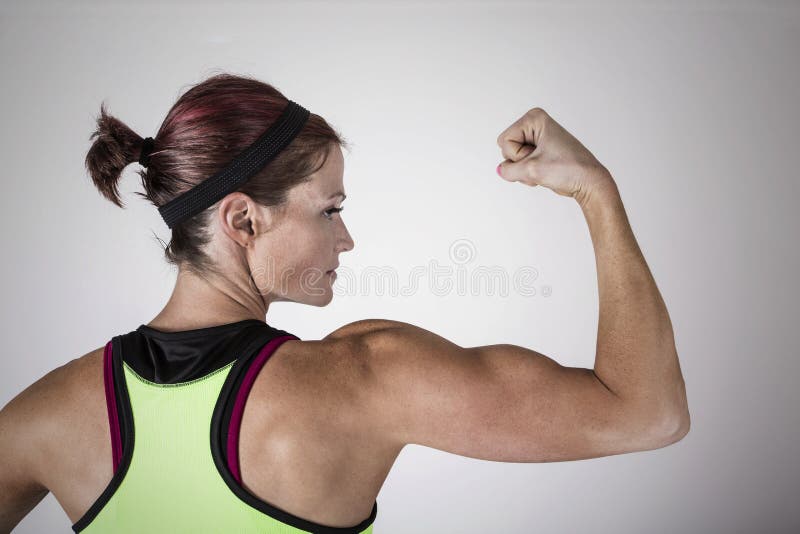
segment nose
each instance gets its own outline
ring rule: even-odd
[[[339,242],[339,252],[349,251],[354,248],[354,242],[344,222],[342,222],[341,227],[342,233],[341,231]]]

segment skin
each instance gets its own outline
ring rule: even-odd
[[[243,193],[233,192],[221,201],[212,227],[213,237],[207,250],[222,272],[222,276],[204,277],[180,268],[173,294],[161,312],[148,325],[163,331],[179,331],[255,318],[263,321],[272,301],[290,301],[322,307],[331,302],[334,277],[326,272],[339,266],[339,255],[355,246],[340,214],[330,210],[342,207],[344,159],[340,147],[332,147],[324,166],[307,181],[290,190],[285,206],[265,208]],[[241,429],[241,470],[245,487],[263,499],[301,517],[332,526],[350,526],[368,517],[381,484],[400,448],[393,452],[374,444],[358,443],[359,436],[336,436],[324,414],[306,408],[308,398],[323,397],[334,387],[333,378],[348,380],[336,358],[341,342],[287,341],[270,359],[270,373],[260,374],[247,402]],[[0,530],[8,530],[51,490],[73,523],[80,518],[102,492],[112,477],[109,433],[102,377],[102,346],[54,370],[21,393],[4,408],[0,426],[16,436],[15,441],[3,443],[0,470],[14,476],[1,479],[9,489],[0,500]],[[370,459],[354,455],[358,448],[374,451]],[[298,384],[277,397],[273,392],[286,390],[285,383]],[[302,372],[303,379],[291,377]]]
[[[323,307],[332,301],[332,276],[325,273],[339,266],[339,254],[353,249],[354,243],[340,214],[328,210],[341,208],[345,193],[343,181],[344,159],[340,147],[332,147],[325,164],[310,180],[290,189],[286,204],[279,207],[265,207],[256,203],[247,195],[237,192],[227,195],[221,202],[211,228],[213,235],[208,252],[223,276],[209,278],[201,277],[186,269],[180,269],[172,296],[164,308],[148,325],[167,331],[182,330],[252,318],[263,320],[272,302],[289,301]]]
[[[577,201],[587,221],[595,250],[600,301],[597,352],[594,369],[567,367],[532,349],[505,344],[465,348],[413,324],[372,318],[347,324],[318,341],[289,340],[279,347],[256,380],[244,411],[240,439],[241,470],[245,487],[260,498],[294,514],[329,526],[351,526],[366,518],[396,458],[406,444],[414,443],[473,458],[509,462],[543,462],[577,460],[658,448],[680,441],[690,431],[688,405],[669,315],[632,232],[614,179],[587,149],[540,108],[533,108],[497,137],[504,160],[497,170],[503,180],[549,189]],[[148,325],[167,332],[194,329],[252,318],[263,320],[271,302],[287,300],[321,307],[332,301],[331,276],[314,277],[338,265],[339,255],[355,246],[339,214],[324,212],[340,206],[343,189],[343,157],[338,146],[312,180],[292,189],[285,207],[264,208],[242,193],[231,193],[220,202],[208,251],[223,271],[222,277],[201,277],[181,268],[173,294],[162,311]],[[0,413],[0,532],[10,531],[50,490],[74,523],[91,506],[112,478],[111,453],[102,375],[102,351],[102,346],[52,371],[18,395]]]

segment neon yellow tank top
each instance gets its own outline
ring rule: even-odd
[[[223,532],[277,534],[315,533],[370,534],[377,512],[377,500],[369,517],[353,527],[331,527],[309,521],[277,508],[253,495],[242,486],[238,462],[238,433],[245,402],[255,377],[277,347],[285,341],[299,338],[255,320],[248,320],[221,326],[241,326],[226,347],[233,351],[212,370],[201,367],[184,376],[196,376],[190,380],[176,381],[175,360],[154,375],[172,373],[171,383],[157,382],[140,375],[133,366],[143,367],[146,358],[135,358],[154,341],[142,336],[142,327],[124,336],[116,336],[105,346],[104,373],[115,471],[111,482],[94,504],[72,527],[76,533],[219,533]],[[179,339],[184,349],[198,342],[198,336]],[[214,333],[218,326],[184,332],[196,334]]]

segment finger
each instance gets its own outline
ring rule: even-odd
[[[498,165],[497,170],[499,175],[505,180],[511,182],[520,182],[533,187],[539,185],[535,177],[535,173],[536,163],[535,159],[529,158],[524,160],[515,162],[513,161],[505,160]]]
[[[535,150],[536,147],[531,144],[532,140],[532,136],[523,129],[507,133],[505,137],[498,138],[498,144],[501,150],[502,156],[507,160],[514,162],[521,160]]]
[[[539,108],[534,108],[527,112],[499,135],[497,139],[497,143],[500,148],[504,158],[513,162],[518,161],[522,159],[532,152],[538,145],[544,119],[545,112]]]
[[[526,144],[513,148],[513,142],[505,144],[505,148],[501,147],[501,152],[504,158],[509,161],[514,162],[520,161],[530,155],[537,147]]]

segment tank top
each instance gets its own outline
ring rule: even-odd
[[[242,485],[238,454],[239,430],[246,400],[256,378],[274,351],[285,341],[300,338],[253,318],[228,324],[178,332],[163,332],[144,325],[127,334],[115,336],[104,346],[104,383],[112,446],[113,474],[111,481],[89,509],[71,528],[77,533],[228,533],[292,534],[304,532],[342,534],[371,533],[377,510],[377,500],[369,517],[352,527],[330,527],[302,518],[274,506],[252,494]]]

